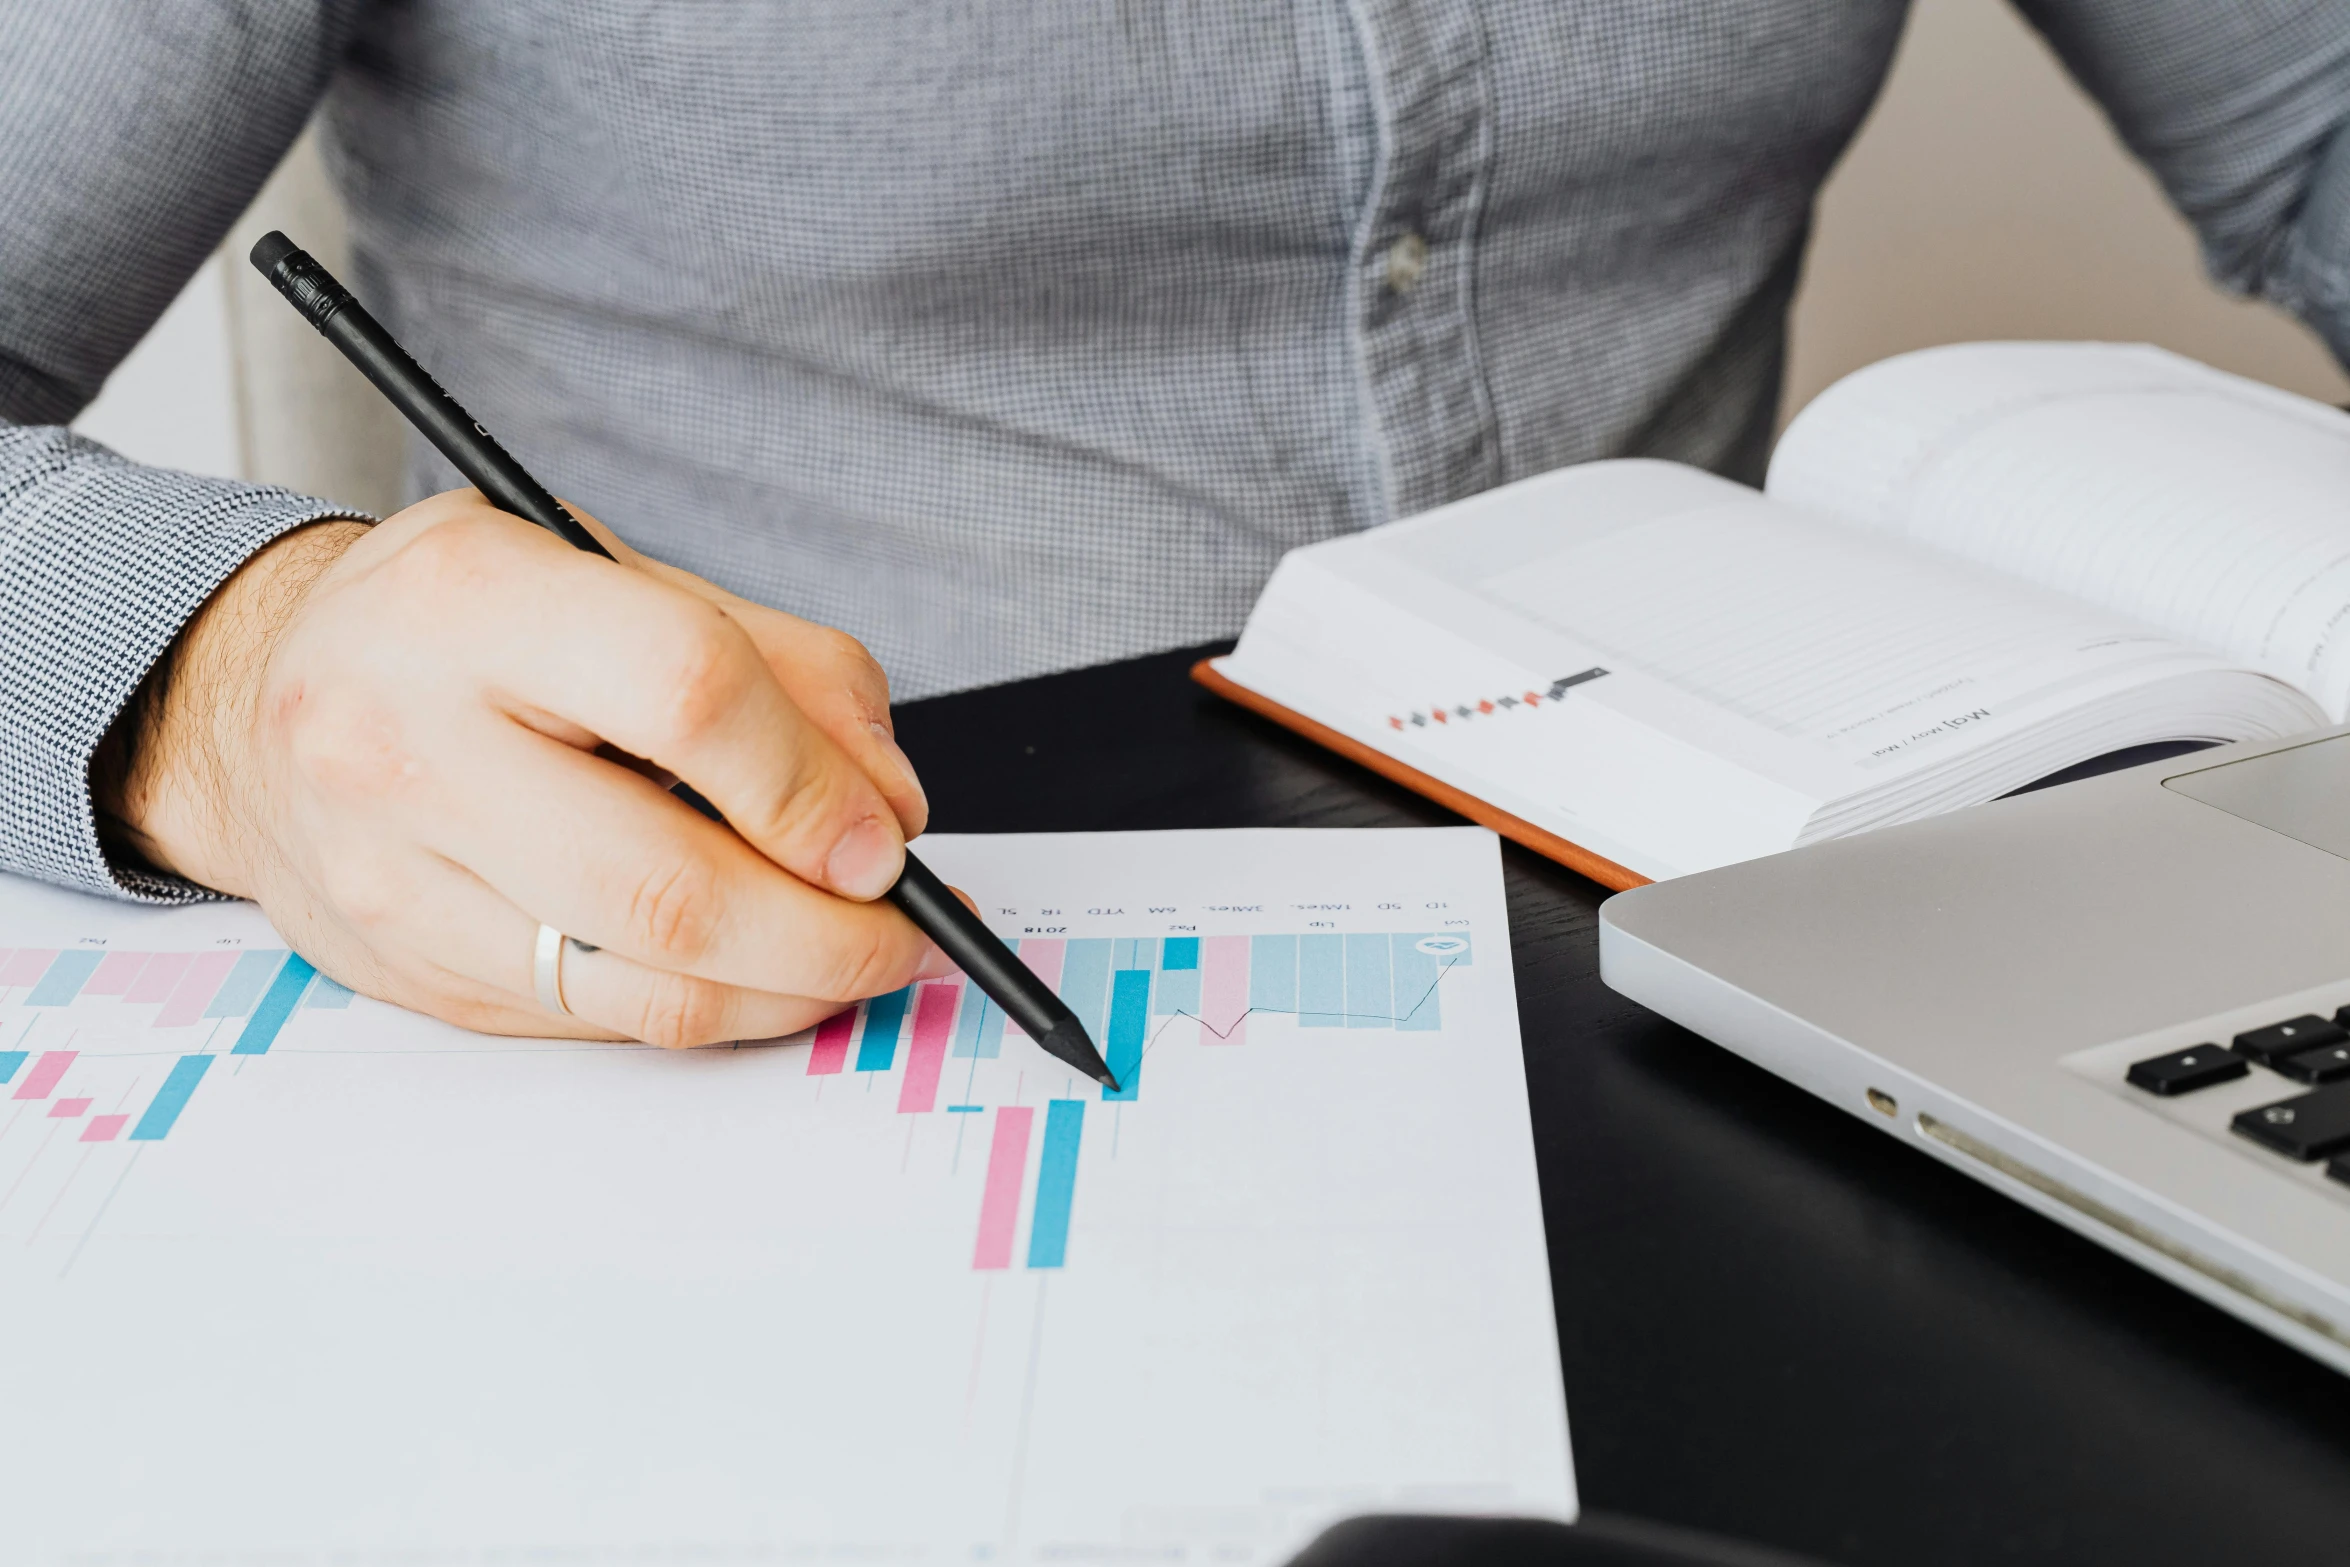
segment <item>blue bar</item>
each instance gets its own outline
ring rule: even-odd
[[[1312,935],[1299,937],[1297,1009],[1299,1025],[1307,1027],[1339,1027],[1345,1024],[1344,939],[1336,935]]]
[[[1200,994],[1198,965],[1199,943],[1197,937],[1168,937],[1156,942],[1157,970],[1149,1009],[1153,1016],[1198,1015]]]
[[[243,1017],[249,1012],[288,954],[282,950],[244,951],[202,1014],[207,1019]]]
[[[966,985],[951,1052],[952,1057],[959,1059],[983,1058],[992,1059],[999,1055],[1004,1016],[976,986]]]
[[[1251,940],[1250,1005],[1252,1010],[1293,1015],[1297,1010],[1298,937],[1293,936],[1256,936]]]
[[[1391,937],[1391,979],[1398,1031],[1436,1031],[1440,1026],[1438,983],[1441,970],[1436,959],[1418,948],[1423,934],[1397,934]]]
[[[315,974],[314,968],[297,954],[288,953],[230,1053],[238,1055],[265,1054],[280,1030],[297,1006]]]
[[[1195,967],[1181,970],[1161,970],[1156,977],[1151,1006],[1153,1015],[1172,1015],[1180,1012],[1196,1017],[1200,1013],[1201,972]]]
[[[893,1064],[903,1018],[912,994],[912,986],[871,998],[864,1005],[864,1026],[854,1070],[858,1072],[889,1071]]]
[[[1120,1088],[1114,1092],[1104,1085],[1100,1097],[1110,1101],[1132,1101],[1138,1097],[1138,1080],[1147,1035],[1152,975],[1149,970],[1121,970],[1116,972],[1104,1058]]]
[[[945,1107],[949,1113],[981,1113],[985,1107],[977,1105],[961,1104],[952,1104]]]
[[[145,1141],[161,1140],[168,1135],[194,1090],[212,1063],[213,1056],[183,1056],[175,1064],[162,1087],[129,1135],[129,1139]]]
[[[29,1057],[29,1052],[21,1051],[0,1052],[0,1086],[10,1083]]]
[[[53,960],[26,999],[26,1004],[37,1006],[61,1006],[70,1004],[106,954],[102,951],[69,950],[60,952]]]
[[[1064,1265],[1085,1104],[1082,1100],[1050,1100],[1034,1203],[1027,1266],[1031,1268],[1056,1268]]]
[[[1070,940],[1066,945],[1059,994],[1086,1029],[1088,1037],[1101,1039],[1114,943],[1111,939]]]
[[[1005,1018],[1000,1008],[996,1006],[974,985],[966,984],[950,1056],[959,1059],[996,1059],[1000,1053],[1000,1044]],[[1018,939],[1007,939],[1004,945],[1016,953],[1019,947]]]
[[[305,1009],[330,1010],[348,1009],[354,994],[349,988],[322,974],[315,981],[304,1003]]]
[[[1344,939],[1347,1026],[1351,1028],[1392,1028],[1396,1013],[1390,983],[1389,938],[1383,934],[1348,934]]]

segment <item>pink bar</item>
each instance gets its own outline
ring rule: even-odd
[[[1057,991],[1065,953],[1065,942],[1060,939],[1021,939],[1017,955],[1047,986]]]
[[[1016,955],[1048,986],[1057,992],[1063,967],[1066,942],[1061,939],[1032,939],[1022,938]],[[1025,1037],[1025,1033],[1016,1022],[1008,1021],[1006,1027],[1016,1036]]]
[[[13,949],[4,963],[0,963],[0,988],[34,984],[57,955],[57,949]]]
[[[16,1100],[39,1100],[47,1098],[77,1056],[76,1051],[52,1051],[41,1054],[13,1096]]]
[[[1244,936],[1217,936],[1202,939],[1202,990],[1203,1044],[1244,1044],[1249,1000],[1250,937]]]
[[[221,983],[234,966],[238,955],[235,951],[214,951],[195,956],[151,1026],[158,1027],[185,1027],[198,1023]]]
[[[818,1025],[808,1062],[807,1075],[834,1075],[843,1070],[847,1049],[855,1028],[858,1009],[851,1007],[828,1018]]]
[[[140,970],[146,965],[150,954],[135,952],[112,952],[107,955],[82,988],[81,995],[122,996],[126,994]]]
[[[48,1113],[49,1118],[67,1119],[80,1117],[88,1111],[93,1102],[90,1098],[57,1099]]]
[[[125,1000],[134,1003],[152,1003],[166,1000],[192,960],[192,955],[185,953],[154,954],[125,994]]]
[[[95,1116],[87,1125],[79,1140],[86,1143],[105,1142],[115,1140],[129,1121],[129,1115],[117,1115]]]
[[[921,985],[918,991],[908,1062],[897,1109],[899,1113],[928,1113],[933,1110],[942,1067],[962,988],[959,980]]]
[[[998,1107],[986,1177],[973,1264],[975,1270],[1005,1269],[1009,1266],[1017,1221],[1033,1113],[1028,1107]]]

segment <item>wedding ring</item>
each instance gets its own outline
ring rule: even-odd
[[[572,1016],[563,994],[562,967],[566,936],[552,926],[542,923],[538,927],[533,959],[533,978],[537,999],[543,1008],[558,1015]]]

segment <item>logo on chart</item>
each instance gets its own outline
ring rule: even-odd
[[[1558,703],[1573,688],[1604,677],[1610,672],[1606,668],[1596,667],[1552,681],[1546,691],[1529,690],[1449,705],[1440,704],[1402,716],[1392,715],[1387,719],[1392,730],[1403,731],[1407,729],[1468,722],[1481,717],[1494,717],[1518,710],[1530,710],[1547,703]]]

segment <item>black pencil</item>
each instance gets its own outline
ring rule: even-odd
[[[575,547],[611,559],[611,553],[414,361],[331,273],[280,232],[272,231],[254,245],[249,260],[495,506],[547,529]],[[956,964],[983,993],[1047,1052],[1115,1091],[1116,1080],[1074,1013],[909,851],[900,878],[885,895]],[[681,782],[674,792],[705,815],[723,820],[708,802]]]

